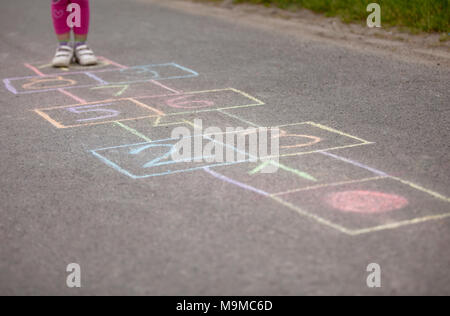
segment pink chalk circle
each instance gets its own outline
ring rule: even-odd
[[[403,208],[408,205],[408,200],[402,196],[380,192],[372,191],[361,191],[350,191],[336,192],[332,193],[327,197],[326,202],[332,207],[341,211],[350,213],[375,214],[389,212]]]

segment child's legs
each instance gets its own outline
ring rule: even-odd
[[[68,33],[70,38],[70,28],[67,24],[67,18],[69,14],[66,10],[70,0],[52,0],[52,4],[51,6],[53,23],[55,31],[59,39],[64,39]]]
[[[73,28],[74,33],[76,41],[85,41],[89,32],[90,14],[89,0],[52,0],[52,15],[54,27],[59,40],[70,40],[70,34],[71,28],[68,26],[67,19],[72,12],[67,11],[67,6],[71,3],[77,3],[80,7],[80,18],[81,22],[79,27],[75,26]]]
[[[81,23],[80,27],[74,27],[73,29],[75,36],[75,40],[78,41],[86,41],[89,30],[90,18],[90,11],[89,0],[70,0],[71,3],[75,3],[79,5],[81,10]]]

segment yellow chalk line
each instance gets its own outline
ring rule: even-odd
[[[347,145],[336,147],[320,149],[312,151],[303,152],[287,154],[284,154],[277,156],[274,155],[262,157],[262,158],[267,159],[279,157],[286,157],[299,156],[303,155],[310,154],[318,153],[324,151],[328,151],[342,149],[355,147],[360,146],[374,144],[372,143],[361,143],[357,144]]]
[[[233,88],[228,88],[229,90],[239,93],[248,98],[258,103],[260,104],[258,105],[263,105],[266,104],[262,101],[250,95],[249,94],[237,89]]]
[[[260,126],[254,123],[247,120],[243,119],[240,117],[236,115],[231,114],[222,110],[218,110],[218,112],[222,113],[230,117],[238,120],[242,122],[250,125],[254,127],[260,127]]]
[[[162,118],[162,116],[160,116],[154,121],[153,126],[154,127],[163,127],[176,125],[180,125],[186,123],[181,121],[177,122],[167,123],[161,124],[160,122]]]
[[[64,126],[50,117],[49,115],[37,109],[34,109],[36,110],[32,110],[49,122],[56,127],[61,129],[66,127]]]
[[[322,224],[335,229],[343,233],[350,235],[352,235],[352,231],[342,226],[329,221],[321,217],[305,211],[302,209],[290,203],[275,196],[269,196],[270,198],[279,203],[285,206],[301,215],[312,219]]]
[[[413,219],[378,226],[365,229],[355,230],[354,230],[349,233],[353,236],[379,231],[399,228],[405,226],[422,223],[425,222],[435,220],[440,220],[448,218],[450,218],[450,213],[444,213],[446,214],[434,215]]]
[[[117,121],[113,123],[121,127],[130,132],[136,136],[137,136],[143,139],[148,142],[152,142],[152,140],[143,134],[137,131],[137,130],[130,127],[118,121]]]
[[[165,116],[165,113],[161,111],[143,103],[134,99],[135,98],[129,98],[129,100],[142,107],[154,112],[160,116]]]
[[[337,186],[347,184],[358,183],[387,178],[388,177],[381,176],[377,176],[379,177],[373,177],[356,180],[351,180],[332,183],[318,185],[305,187],[277,193],[271,194],[273,196],[285,195],[288,194],[293,193],[310,190],[315,189],[328,187],[333,186]]]
[[[284,125],[276,126],[279,128],[293,126],[303,124],[308,124],[319,128],[325,130],[344,136],[360,141],[364,143],[372,143],[370,142],[365,140],[349,134],[335,129],[318,123],[310,122],[305,122],[301,123],[297,123]]]
[[[450,202],[450,198],[444,196],[438,193],[422,187],[416,184],[399,178],[393,177],[391,175],[390,179],[391,178],[409,186],[420,191],[427,193],[439,199],[443,200],[447,202]]]

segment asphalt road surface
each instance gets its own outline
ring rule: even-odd
[[[48,65],[55,48],[48,1],[2,1],[0,15],[0,75],[4,79],[0,92],[0,219],[0,294],[51,295],[129,294],[168,295],[299,295],[344,294],[355,295],[450,294],[450,165],[449,154],[450,120],[450,69],[445,66],[418,63],[355,50],[306,38],[294,38],[282,32],[171,8],[151,1],[94,0],[90,44],[103,61],[99,67],[53,70]],[[266,174],[258,163],[244,162],[225,165],[171,161],[166,152],[173,127],[190,126],[194,119],[203,119],[203,127],[281,126],[279,172]],[[68,288],[66,266],[76,262],[81,268],[81,288]],[[366,281],[370,262],[381,267],[381,288],[369,288]]]

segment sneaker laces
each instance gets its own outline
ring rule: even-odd
[[[79,56],[90,55],[94,55],[93,51],[86,45],[81,45],[77,47],[76,46],[76,51]]]
[[[73,52],[72,48],[69,46],[59,46],[56,52],[55,58],[56,57],[70,56]]]

